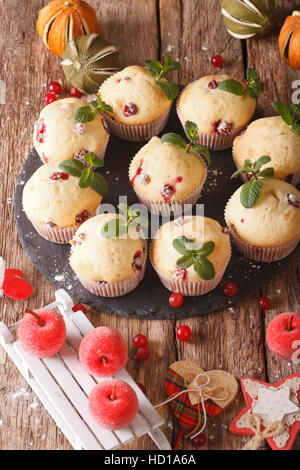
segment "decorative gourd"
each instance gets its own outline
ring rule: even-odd
[[[100,32],[100,26],[94,10],[89,4],[84,1],[78,0],[53,0],[43,8],[39,12],[37,23],[37,31],[45,46],[55,54],[62,55],[69,41],[73,40],[75,36],[83,35]]]
[[[272,29],[275,24],[276,18],[276,0],[222,0],[222,10],[223,20],[227,30],[233,37],[240,39],[248,39],[248,38],[264,36]]]
[[[283,26],[280,33],[279,40],[279,47],[282,60],[289,65],[295,69],[300,70],[300,11],[294,11],[292,16],[287,17]]]
[[[77,36],[69,43],[63,56],[62,67],[68,82],[83,93],[92,94],[97,92],[102,82],[112,74],[119,70],[119,53],[115,46],[109,44],[101,35],[92,34],[87,36]]]

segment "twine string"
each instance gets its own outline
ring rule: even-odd
[[[259,415],[255,414],[250,414],[248,417],[248,425],[250,429],[255,433],[254,437],[249,441],[246,444],[243,448],[243,450],[257,450],[261,444],[265,439],[275,437],[279,435],[284,431],[284,427],[282,421],[276,421],[269,423],[267,427],[263,430],[261,429],[262,421]]]

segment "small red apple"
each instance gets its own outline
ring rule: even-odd
[[[126,364],[128,356],[128,349],[124,340],[118,331],[107,327],[98,327],[87,333],[80,344],[79,353],[79,359],[82,364],[90,374],[100,377],[106,377],[114,375],[120,371]]]
[[[295,342],[300,340],[300,314],[291,312],[286,312],[277,316],[269,323],[266,335],[266,339],[269,349],[276,355],[281,358],[291,361],[292,357],[296,350],[295,347]]]
[[[110,430],[116,430],[121,429],[129,425],[134,419],[138,411],[138,400],[135,391],[125,382],[121,380],[112,379],[110,380],[105,380],[94,387],[91,392],[89,398],[89,406],[90,412],[94,419],[103,427]]]
[[[54,356],[62,347],[66,338],[66,328],[65,323],[61,315],[49,309],[40,309],[33,311],[25,307],[24,313],[26,314],[21,321],[18,328],[18,336],[23,349],[33,356],[44,358]]]

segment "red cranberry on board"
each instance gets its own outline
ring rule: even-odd
[[[221,68],[223,66],[224,62],[224,60],[222,56],[220,55],[216,55],[212,57],[211,60],[212,65],[217,68]]]
[[[134,345],[137,349],[141,347],[146,347],[148,343],[148,340],[146,336],[140,333],[133,338],[133,343]]]
[[[71,96],[79,98],[82,96],[82,92],[73,86],[71,86],[70,91]]]
[[[191,332],[190,328],[186,325],[182,325],[177,328],[176,333],[177,337],[181,342],[185,342],[189,340],[191,336]]]
[[[72,307],[72,311],[74,312],[81,311],[85,314],[87,313],[85,306],[82,304],[76,304]]]
[[[300,202],[297,197],[293,193],[289,193],[288,195],[287,193],[287,202],[291,205],[296,208],[300,208]]]
[[[174,293],[170,295],[169,299],[169,303],[171,306],[172,307],[177,308],[181,306],[183,303],[183,299],[184,301],[183,295],[180,293]]]
[[[259,307],[263,310],[269,309],[271,306],[271,302],[269,298],[265,297],[261,297],[259,300]]]
[[[76,215],[76,224],[79,225],[86,221],[87,220],[91,217],[91,214],[86,210],[85,210],[80,213]]]
[[[138,109],[136,105],[132,103],[129,103],[124,106],[123,114],[125,117],[129,117],[135,115],[136,113],[137,115]]]
[[[200,434],[193,438],[192,440],[192,444],[196,447],[203,447],[205,445],[206,441],[206,436],[202,433],[200,433]]]
[[[59,82],[55,81],[52,81],[48,86],[48,91],[55,94],[55,95],[59,95],[61,92],[62,88]]]
[[[140,361],[144,361],[149,358],[150,354],[148,347],[141,347],[137,349],[136,354],[136,358]]]
[[[44,97],[44,102],[47,106],[48,105],[57,100],[56,94],[51,92],[49,93],[47,93]]]
[[[223,285],[223,292],[226,296],[231,297],[235,296],[238,292],[239,290],[238,285],[234,282],[230,281],[232,282],[228,282]]]

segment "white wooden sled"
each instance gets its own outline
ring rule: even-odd
[[[72,445],[77,450],[109,450],[116,449],[122,444],[126,444],[138,437],[148,434],[160,450],[171,450],[170,444],[160,429],[163,420],[126,370],[122,370],[116,377],[125,381],[130,384],[137,394],[139,402],[139,412],[132,424],[128,427],[118,431],[112,432],[104,429],[93,420],[88,410],[88,396],[94,385],[104,379],[93,377],[86,372],[79,361],[77,353],[83,336],[94,328],[82,311],[72,312],[73,301],[65,290],[61,289],[55,292],[56,301],[46,306],[51,309],[57,307],[63,316],[67,327],[67,336],[65,344],[62,349],[56,356],[45,359],[39,359],[31,356],[24,351],[19,341],[15,341],[12,332],[17,329],[19,322],[7,327],[4,322],[0,322],[0,342],[28,383]]]

